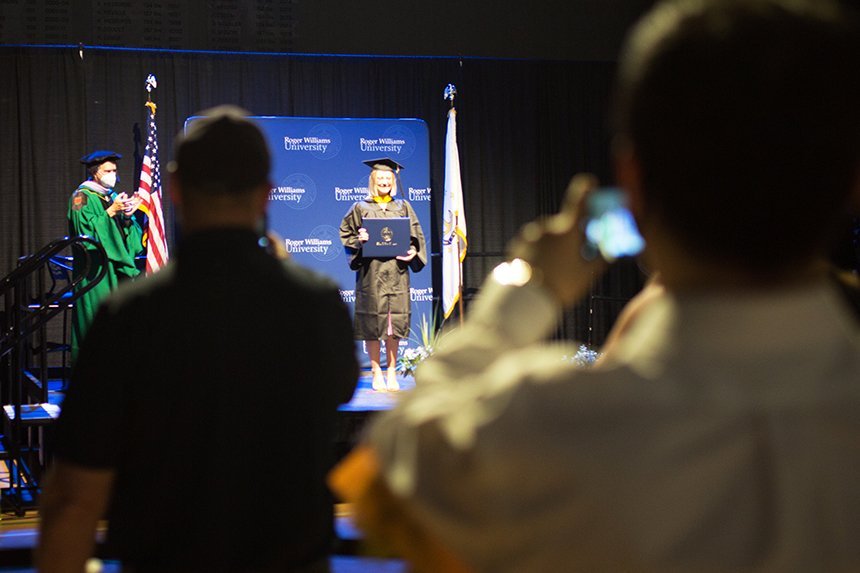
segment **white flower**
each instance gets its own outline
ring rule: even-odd
[[[586,368],[592,366],[600,356],[600,353],[587,347],[587,346],[583,344],[579,348],[575,355],[571,357],[567,356],[564,357],[565,360],[573,362],[578,367],[584,367]]]
[[[422,361],[432,356],[432,348],[423,346],[419,346],[414,348],[407,348],[403,353],[399,360],[399,369],[402,375],[413,375],[415,370]]]

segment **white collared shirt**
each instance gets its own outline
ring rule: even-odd
[[[560,357],[574,350],[540,343],[553,327],[560,309],[539,286],[503,287],[489,281],[466,326],[447,337],[438,353],[418,369],[418,388],[374,425],[370,440],[380,456],[389,487],[408,501],[416,516],[463,560],[480,572],[646,571],[860,571],[860,337],[848,310],[828,284],[763,294],[666,296],[650,305],[622,341],[612,362],[594,370],[578,370]]]

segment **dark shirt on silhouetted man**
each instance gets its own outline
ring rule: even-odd
[[[237,570],[286,570],[324,558],[333,537],[332,500],[323,480],[332,460],[336,407],[350,399],[358,376],[350,320],[335,284],[294,263],[279,261],[259,247],[253,231],[221,230],[196,232],[185,239],[173,261],[149,280],[120,289],[101,309],[82,348],[57,429],[57,458],[82,466],[116,470],[109,514],[108,553],[138,570],[232,571]],[[126,325],[137,325],[132,339]]]

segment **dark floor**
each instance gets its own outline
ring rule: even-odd
[[[405,563],[400,559],[381,558],[362,555],[361,533],[354,525],[350,513],[350,507],[346,504],[339,504],[336,509],[336,516],[335,526],[341,554],[331,556],[330,561],[332,573],[406,573],[408,569]],[[4,515],[0,525],[0,572],[30,573],[36,571],[30,566],[32,552],[37,543],[39,518],[37,512],[33,511],[22,517],[11,517]],[[113,561],[105,561],[101,570],[104,573],[119,573],[120,565]]]
[[[405,573],[409,570],[402,561],[391,559],[381,559],[365,557],[335,556],[330,559],[331,573]],[[122,567],[116,562],[103,562],[100,571],[104,573],[120,573]],[[0,567],[0,572],[9,573],[35,573],[35,569],[28,567]],[[86,573],[91,573],[89,568]]]

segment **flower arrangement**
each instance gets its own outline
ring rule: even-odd
[[[422,313],[419,332],[412,331],[412,339],[419,343],[418,347],[408,348],[403,352],[398,361],[398,369],[401,375],[406,376],[414,376],[415,371],[422,362],[433,354],[434,348],[442,337],[441,331],[437,327],[435,313],[432,318],[428,320],[427,316]]]
[[[600,353],[583,344],[579,348],[573,357],[565,356],[564,359],[570,362],[573,362],[576,367],[587,368],[593,366],[601,355]]]
[[[412,339],[420,343],[417,347],[405,349],[398,360],[398,370],[402,376],[414,376],[416,370],[421,363],[433,354],[434,348],[444,334],[437,328],[435,319],[428,320],[426,315],[422,314],[419,332],[412,331]],[[587,368],[592,367],[602,354],[592,349],[583,343],[572,357],[567,355],[562,358],[580,368]]]
[[[416,369],[425,359],[431,356],[433,351],[432,347],[419,346],[414,348],[407,348],[399,358],[398,365],[399,372],[404,376],[413,376]]]

